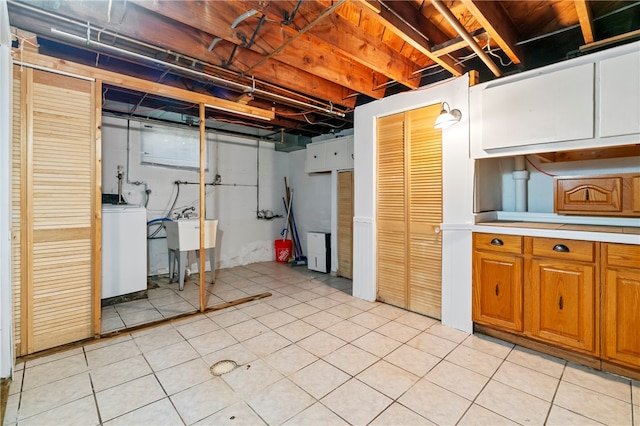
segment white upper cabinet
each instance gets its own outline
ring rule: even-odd
[[[473,86],[469,90],[470,158],[483,158],[544,153],[637,145],[640,134],[640,41],[597,52],[587,54],[556,64]]]
[[[601,137],[608,137],[635,134],[640,134],[640,50],[621,56],[602,60],[599,65],[600,76],[599,133]]]
[[[334,170],[340,170],[353,169],[354,159],[353,154],[354,150],[353,135],[309,144],[306,147],[307,152],[305,169],[307,173],[320,172],[328,172]]]
[[[305,169],[307,173],[312,172],[324,171],[325,163],[325,144],[321,142],[311,143],[306,145],[306,160]]]
[[[487,86],[482,97],[482,148],[486,150],[527,145],[592,138],[594,137],[594,63],[589,63],[496,86]]]

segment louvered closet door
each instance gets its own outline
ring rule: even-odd
[[[16,357],[21,355],[21,279],[22,275],[21,248],[21,232],[22,228],[21,220],[22,216],[21,212],[22,198],[21,190],[25,188],[22,184],[24,167],[21,165],[24,157],[22,150],[23,132],[25,128],[22,124],[23,109],[22,104],[24,97],[21,93],[23,86],[19,67],[14,66],[13,74],[12,137],[12,160],[11,215],[12,219],[11,230],[11,276],[14,335],[14,344]]]
[[[441,240],[439,229],[442,218],[442,196],[441,131],[432,128],[440,109],[439,104],[377,119],[377,297],[380,301],[437,318],[441,317]]]
[[[344,171],[338,173],[338,262],[338,275],[351,279],[352,278],[353,246],[353,171]]]
[[[27,162],[27,215],[24,229],[29,229],[27,239],[31,249],[28,255],[28,274],[23,302],[27,304],[26,336],[28,353],[92,337],[92,242],[94,173],[95,153],[94,148],[93,83],[78,79],[36,70],[28,70],[34,74],[28,101]]]
[[[441,318],[441,267],[442,257],[441,236],[439,229],[442,219],[442,155],[441,130],[432,128],[441,108],[436,105],[406,112],[408,143],[408,167],[407,180],[408,198],[407,196],[409,222],[408,227],[409,294],[408,299],[408,309],[436,318]]]
[[[383,302],[406,308],[407,284],[406,252],[405,231],[406,227],[405,188],[404,113],[377,119],[377,299]]]

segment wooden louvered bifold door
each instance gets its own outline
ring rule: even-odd
[[[37,70],[25,69],[31,76],[27,102],[26,173],[26,212],[23,218],[23,229],[27,234],[23,240],[29,247],[24,270],[22,303],[26,305],[26,316],[23,320],[23,350],[30,353],[93,336],[93,289],[92,242],[94,219],[93,198],[94,194],[95,140],[93,82]]]
[[[377,297],[380,301],[437,318],[441,317],[441,239],[439,228],[442,218],[442,165],[441,131],[433,128],[433,124],[440,111],[439,104],[377,119]]]
[[[11,283],[12,289],[13,331],[15,352],[16,356],[21,356],[21,308],[22,256],[22,247],[21,240],[22,236],[21,209],[23,196],[21,191],[24,190],[23,179],[24,168],[22,162],[24,157],[22,140],[24,139],[24,132],[25,128],[22,124],[23,109],[22,104],[24,97],[22,93],[23,86],[19,67],[14,66],[13,75],[12,134],[11,209]]]
[[[404,114],[397,114],[377,119],[377,272],[377,299],[383,302],[402,307],[406,307],[407,286],[405,257],[406,253],[405,230],[406,226],[405,215],[405,189]]]
[[[338,275],[352,279],[353,261],[353,205],[354,201],[353,196],[353,171],[343,171],[338,173],[338,248]]]
[[[441,236],[439,229],[442,219],[442,155],[441,130],[432,128],[441,107],[437,105],[406,112],[407,121],[408,149],[407,197],[409,224],[408,229],[409,240],[408,244],[409,262],[409,284],[408,309],[436,318],[441,316],[441,270],[442,255]]]

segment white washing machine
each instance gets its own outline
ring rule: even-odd
[[[147,243],[146,208],[134,205],[123,205],[103,204],[102,209],[102,269],[101,298],[104,299],[140,291],[147,289]]]

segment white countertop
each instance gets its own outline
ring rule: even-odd
[[[544,237],[631,244],[640,245],[640,218],[610,218],[579,216],[565,216],[552,214],[538,213],[489,212],[477,214],[475,223],[472,227],[472,232],[492,233]]]

